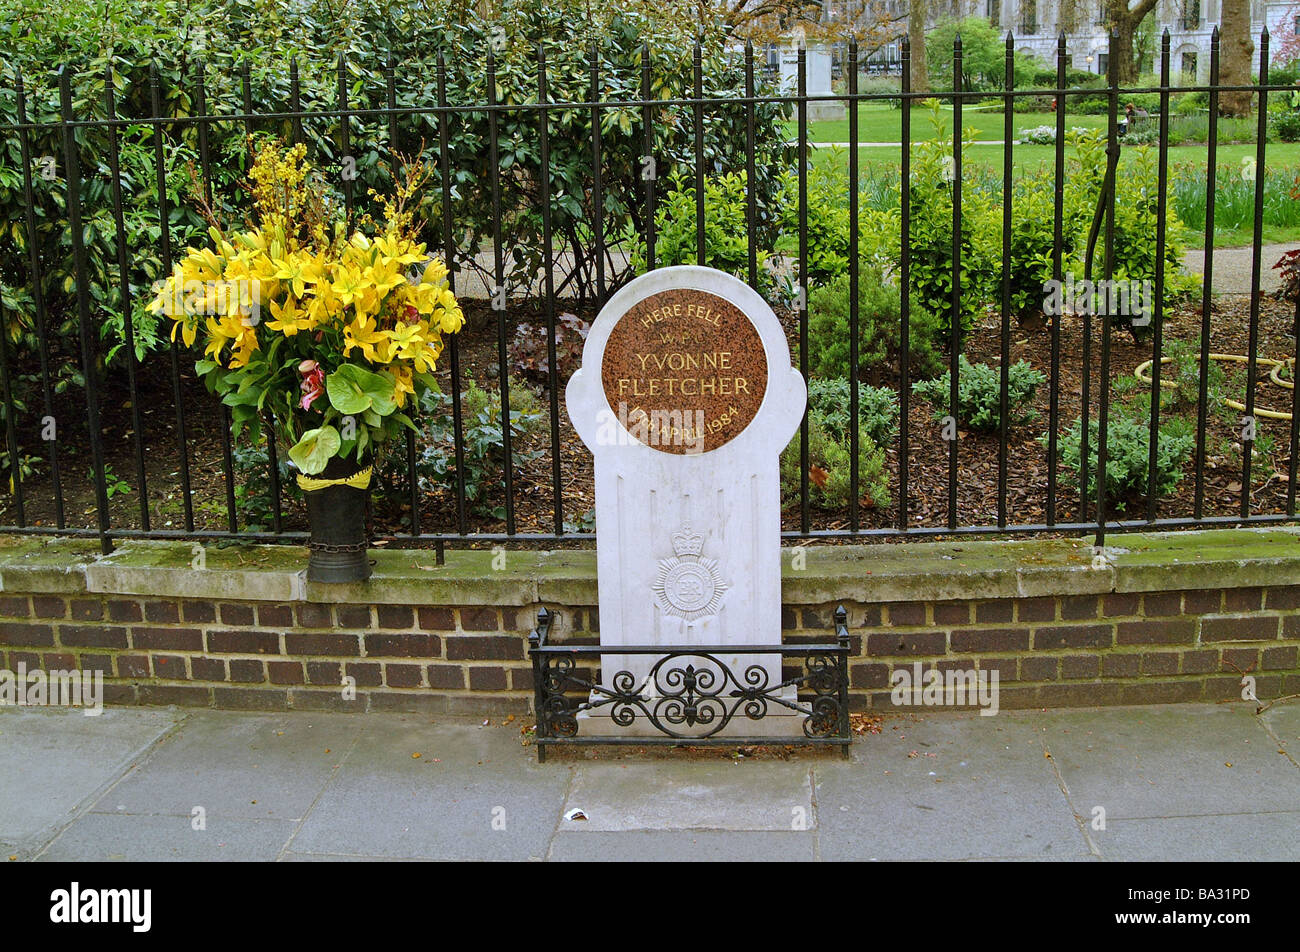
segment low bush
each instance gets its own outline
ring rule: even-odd
[[[838,170],[829,164],[810,164],[807,175],[807,207],[806,228],[807,242],[806,283],[812,289],[833,281],[847,271],[849,254],[849,217],[843,179]],[[781,183],[780,219],[782,232],[776,248],[779,253],[794,261],[796,270],[799,253],[800,211],[801,207],[797,175],[786,172]]]
[[[847,434],[838,439],[832,436],[824,422],[815,414],[809,414],[809,504],[826,509],[836,509],[847,505],[851,497],[851,453]],[[890,504],[886,454],[866,434],[860,434],[858,460],[860,502],[871,507],[884,507]],[[798,504],[801,483],[800,460],[800,437],[797,433],[781,456],[780,469],[783,500],[787,506]]]
[[[962,164],[962,217],[959,241],[961,294],[958,309],[964,333],[1001,300],[1001,275],[1010,276],[1013,314],[1021,319],[1042,314],[1047,302],[1048,282],[1054,276],[1054,172],[1048,167],[1025,171],[1014,184],[1010,259],[1003,260],[1001,178],[964,157]],[[941,338],[947,340],[952,313],[953,265],[952,207],[956,164],[954,149],[966,153],[970,137],[954,142],[934,101],[929,101],[936,132],[932,139],[916,144],[909,196],[911,212],[910,271],[913,304],[928,309],[937,319]],[[1155,149],[1134,148],[1116,185],[1115,280],[1139,282],[1154,279],[1157,261],[1158,167]],[[1106,171],[1105,133],[1073,128],[1067,135],[1068,152],[1062,201],[1063,270],[1081,279],[1088,236]],[[862,233],[864,254],[895,269],[901,265],[900,206],[865,210]],[[1196,286],[1196,277],[1182,273],[1182,256],[1188,233],[1176,209],[1166,210],[1165,303],[1167,308]],[[1130,317],[1115,315],[1116,325],[1132,327]],[[1270,206],[1266,215],[1288,214]]]
[[[505,509],[498,501],[503,498],[505,456],[500,397],[496,389],[484,390],[471,380],[461,391],[465,499],[470,510],[479,515],[504,519]],[[421,415],[416,421],[422,432],[417,440],[416,473],[421,492],[442,491],[450,495],[455,493],[456,477],[452,399],[449,391],[430,392],[421,400]],[[510,388],[511,454],[515,468],[538,457],[539,451],[522,449],[528,438],[545,421],[545,415],[530,387],[512,380]],[[376,472],[375,494],[399,503],[405,501],[406,458],[404,453],[390,453]]]
[[[1161,367],[1162,388],[1161,405],[1162,409],[1185,411],[1196,407],[1199,401],[1200,355],[1201,344],[1199,336],[1196,340],[1167,342],[1163,348],[1164,354],[1170,360]],[[1224,392],[1225,375],[1222,365],[1216,361],[1209,361],[1207,377],[1207,401],[1212,409],[1221,405]]]
[[[876,268],[863,268],[859,274],[858,291],[858,379],[871,379],[883,364],[895,368],[901,340],[901,296],[898,288],[888,284]],[[809,363],[813,376],[824,378],[848,378],[850,351],[849,276],[843,275],[828,285],[817,288],[809,295]],[[913,299],[909,317],[909,355],[912,368],[921,376],[936,372],[940,364],[937,346],[941,332],[940,321],[930,310]]]
[[[705,178],[704,192],[705,246],[704,264],[746,280],[748,275],[748,259],[746,175],[741,172]],[[655,215],[656,265],[666,266],[698,263],[697,199],[695,185],[681,178],[673,178],[667,191],[657,202]],[[757,290],[766,295],[773,291],[773,275],[766,265],[769,254],[765,249],[768,229],[761,229],[756,236]],[[643,236],[630,227],[625,236],[634,249],[631,258],[633,270],[639,274],[647,270],[647,251]]]
[[[849,437],[851,392],[848,380],[842,378],[826,379],[813,378],[808,385],[808,404],[810,416],[817,418],[834,440],[845,440]],[[859,435],[869,437],[878,447],[891,442],[897,434],[899,411],[898,393],[891,388],[859,384]]]
[[[1122,511],[1128,503],[1145,498],[1148,488],[1150,433],[1147,419],[1127,408],[1118,405],[1108,420],[1107,440],[1106,492],[1109,506]],[[1172,416],[1160,425],[1157,437],[1157,455],[1154,488],[1157,498],[1168,495],[1182,478],[1182,470],[1195,448],[1194,424],[1185,419]],[[1070,430],[1058,439],[1058,454],[1063,467],[1076,475],[1080,472],[1082,420],[1076,419]],[[1086,491],[1091,499],[1096,497],[1098,458],[1099,422],[1093,418],[1089,423],[1088,476]],[[1046,445],[1046,435],[1041,441]]]
[[[1289,143],[1300,142],[1300,110],[1293,109],[1275,115],[1272,119],[1273,132],[1280,141]]]
[[[1102,84],[1103,78],[1094,73],[1084,70],[1067,67],[1065,76],[1066,88],[1083,87],[1098,85]],[[1055,68],[1035,70],[1031,78],[1032,87],[1053,89],[1057,88],[1057,72]]]
[[[999,369],[985,364],[971,364],[963,354],[959,358],[957,417],[961,423],[976,431],[993,432],[1000,428],[1000,403],[1001,385]],[[1011,427],[1032,421],[1037,415],[1032,401],[1038,386],[1045,382],[1045,376],[1032,368],[1028,361],[1020,360],[1008,367],[1008,405]],[[941,377],[913,384],[913,392],[935,406],[934,419],[939,420],[950,413],[950,373],[945,372]]]

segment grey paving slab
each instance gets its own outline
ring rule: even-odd
[[[428,862],[424,859],[384,856],[375,856],[335,853],[313,853],[285,852],[279,858],[279,862],[308,863],[336,862],[353,863],[376,862]]]
[[[0,711],[0,845],[5,857],[82,860],[280,860],[298,862],[440,859],[591,860],[1125,860],[1197,859],[1247,861],[1300,860],[1300,705],[1281,704],[1257,718],[1248,704],[1015,712],[989,717],[952,712],[887,717],[881,734],[859,737],[850,759],[798,754],[788,761],[597,754],[540,765],[519,742],[518,725],[406,715],[276,714],[112,709],[98,719],[67,711]],[[1106,808],[1106,829],[1091,829],[1093,806]],[[207,829],[193,830],[191,810],[203,805]],[[586,821],[561,819],[573,807],[584,811]]]
[[[562,764],[538,765],[533,750],[521,748],[517,727],[481,726],[418,717],[366,715],[367,726],[356,746],[328,784],[289,847],[293,853],[335,853],[406,858],[527,860],[543,858],[557,823],[572,768]]]
[[[1175,705],[1078,711],[1017,712],[1008,719],[1033,727],[1052,754],[1076,808],[1088,818],[1099,805],[1109,820],[1286,811],[1300,807],[1300,773],[1257,719],[1250,704],[1232,705]]]
[[[937,714],[886,718],[881,734],[864,736],[854,747],[854,762],[819,764],[816,768],[820,855],[824,860],[953,860],[991,857],[1062,860],[1084,858],[1090,851],[1033,728],[1000,716]]]
[[[1275,705],[1258,716],[1271,735],[1278,743],[1279,749],[1284,750],[1293,763],[1300,764],[1300,698]]]
[[[151,861],[272,861],[277,857],[296,826],[293,822],[280,820],[209,817],[205,830],[193,830],[189,816],[147,815],[118,815],[87,813],[62,832],[38,857],[38,861]]]
[[[0,840],[9,855],[25,856],[44,843],[77,808],[114,780],[185,715],[165,711],[109,708],[99,716],[87,717],[80,710],[47,709],[23,711],[8,709],[0,710]]]
[[[951,860],[944,860],[944,862],[973,863],[988,862],[1024,862],[1047,863],[1067,862],[1076,863],[1101,862],[1102,858],[1098,855],[1090,852],[1064,856],[1054,856],[1048,853],[1038,855],[1016,856],[974,856]]]
[[[1105,860],[1122,861],[1295,862],[1300,859],[1300,811],[1246,815],[1212,815],[1163,819],[1108,820],[1105,831],[1089,831]]]
[[[588,818],[584,821],[563,820],[561,828],[585,831],[680,830],[777,831],[811,830],[815,825],[809,765],[800,763],[664,761],[640,764],[586,763],[577,766],[564,812],[579,808]]]
[[[815,860],[815,838],[812,832],[690,832],[639,831],[624,833],[602,832],[561,832],[554,838],[549,859],[555,861],[674,862],[708,861],[713,862],[749,862],[753,861],[802,862]]]
[[[94,811],[109,813],[190,815],[194,807],[201,806],[209,816],[291,820],[303,818],[329,778],[365,729],[365,719],[351,714],[294,713],[286,714],[243,714],[215,711],[196,712],[181,728],[156,747],[147,762],[134,770],[95,804]]]

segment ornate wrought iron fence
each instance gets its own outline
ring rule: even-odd
[[[838,746],[846,757],[851,740],[849,712],[849,637],[845,610],[839,606],[834,615],[836,643],[744,646],[615,646],[552,644],[548,640],[555,615],[543,608],[530,638],[537,720],[534,741],[542,761],[549,746],[630,744],[646,746],[734,746],[738,744],[797,744]],[[607,657],[653,656],[649,672],[639,681],[627,670],[597,672]],[[793,723],[800,733],[749,735],[734,730],[748,723],[770,725],[782,719]],[[802,665],[774,682],[764,665],[752,661],[757,657],[775,657]],[[608,718],[607,733],[582,732],[582,717]],[[728,665],[722,655],[744,657],[743,670]],[[791,717],[768,719],[786,712]]]

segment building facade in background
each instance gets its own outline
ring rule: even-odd
[[[1108,66],[1105,6],[1100,0],[1076,0],[1072,3],[1050,0],[930,0],[928,17],[932,25],[948,18],[985,17],[1002,33],[1012,32],[1017,50],[1039,57],[1049,69],[1055,62],[1057,34],[1065,30],[1072,68],[1104,75]],[[1143,48],[1143,72],[1154,71],[1160,36],[1166,27],[1170,32],[1174,82],[1208,83],[1211,36],[1221,17],[1222,0],[1161,0],[1154,13],[1154,30],[1147,21],[1148,36]],[[1252,35],[1256,40],[1253,70],[1258,71],[1258,36],[1267,24],[1275,54],[1270,58],[1273,66],[1292,56],[1278,51],[1289,39],[1291,48],[1300,29],[1300,0],[1251,0]],[[871,69],[897,69],[900,59],[899,43],[888,42],[868,58]],[[883,5],[891,14],[906,14],[907,0],[894,0]],[[826,16],[833,17],[846,15],[830,4]],[[900,20],[900,34],[907,21]]]

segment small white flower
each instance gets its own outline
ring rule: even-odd
[[[1250,182],[1255,181],[1257,172],[1257,162],[1255,158],[1247,156],[1242,158],[1241,167],[1241,177],[1243,181]]]

